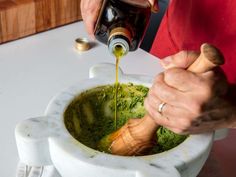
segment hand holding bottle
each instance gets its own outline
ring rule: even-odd
[[[103,0],[81,0],[81,12],[84,23],[87,31],[89,35],[93,38],[94,38],[94,32],[95,24],[97,20],[98,16]],[[149,0],[150,4],[153,6],[153,10],[156,11],[157,11],[158,7],[157,4],[157,0]],[[137,0],[135,1],[139,1],[141,0]],[[132,0],[134,1],[136,0]]]
[[[89,35],[93,38],[94,38],[94,33],[93,35],[95,24],[99,13],[100,7],[101,9],[102,0],[81,0],[81,5],[80,3],[82,17],[87,31]]]

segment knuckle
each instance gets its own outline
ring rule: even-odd
[[[147,110],[149,114],[150,114],[153,119],[154,117],[155,122],[158,118],[157,111],[153,109],[148,109],[150,110]]]
[[[181,84],[183,82],[185,82],[186,78],[186,74],[184,74],[183,70],[178,68],[172,68],[170,69],[169,69],[165,71],[165,75],[164,79],[167,84],[173,86]]]
[[[156,103],[157,105],[157,101],[153,98],[155,97],[147,97],[145,100],[145,102],[148,102],[146,103],[154,106]]]
[[[192,114],[191,116],[195,115],[193,116],[199,116],[202,112],[202,105],[195,101],[190,104],[189,105],[188,109],[190,109]]]
[[[146,98],[148,98],[152,96],[152,92],[151,88],[150,88],[147,94]]]
[[[144,105],[145,109],[149,112],[150,107],[149,103],[147,99],[144,100]]]
[[[177,98],[177,96],[173,93],[168,91],[162,87],[159,87],[159,90],[158,95],[160,99],[164,101],[171,102],[175,101]]]
[[[183,50],[179,52],[178,55],[179,60],[176,60],[177,64],[177,66],[181,67],[182,68],[186,68],[188,65],[188,61],[189,61],[187,57],[188,57],[188,51]]]
[[[150,100],[154,100],[155,99],[156,100],[158,96],[157,91],[154,89],[150,89],[148,93],[147,98]]]
[[[213,93],[213,88],[209,85],[205,84],[205,86],[204,84],[202,88],[203,100],[207,100],[211,98]]]
[[[216,78],[216,73],[212,70],[208,71],[205,73],[206,78],[210,79],[211,80],[215,78]]]
[[[155,85],[153,91],[152,89],[152,94],[155,95],[163,101],[172,102],[176,100],[177,100],[177,95],[166,88],[166,87],[167,86],[162,83],[158,84]]]
[[[181,126],[181,130],[183,131],[187,131],[192,125],[192,121],[188,119],[184,119],[182,120],[184,121],[180,122]]]
[[[164,72],[160,73],[159,74],[155,76],[153,83],[156,84],[154,83],[159,83],[164,81]]]
[[[165,79],[168,79],[166,80],[171,79],[174,77],[175,77],[175,75],[179,72],[178,69],[174,68],[169,68],[171,69],[167,69],[164,73],[165,75]]]
[[[147,109],[146,110],[147,112],[156,123],[161,124],[163,122],[163,118],[162,117],[158,112],[157,110],[152,107],[147,105]]]
[[[155,91],[158,86],[155,84],[154,83],[150,89],[149,88],[148,96],[154,96],[155,95]]]
[[[157,110],[155,109],[154,108],[154,107],[150,105],[150,103],[146,100],[145,99],[144,106],[146,110],[150,116],[156,119],[156,117],[157,119],[159,115],[158,114]]]
[[[177,96],[174,94],[166,91],[164,92],[163,93],[163,99],[164,97],[167,101],[168,99],[168,102],[173,102],[177,100]]]
[[[158,82],[162,76],[162,73],[161,73],[157,75],[156,75],[154,79],[154,82]]]
[[[182,58],[186,58],[187,57],[187,53],[186,52],[188,51],[183,50],[179,52],[179,54],[181,57]]]
[[[199,115],[202,113],[202,105],[198,104],[195,104],[194,108],[193,111],[194,109],[194,114],[198,116]]]

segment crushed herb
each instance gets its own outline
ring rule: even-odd
[[[107,85],[94,88],[86,91],[77,96],[69,105],[66,110],[64,114],[64,119],[66,127],[72,136],[79,141],[89,147],[98,150],[98,143],[100,139],[109,134],[115,131],[114,124],[114,112],[115,108],[114,99],[114,85]],[[129,118],[142,118],[145,114],[144,104],[144,99],[147,94],[149,89],[141,85],[135,85],[131,83],[129,84],[119,84],[118,87],[119,91],[117,97],[117,118],[116,127],[117,129],[124,125]],[[152,154],[159,153],[170,149],[176,146],[184,141],[188,136],[178,135],[163,127],[158,129],[157,134],[158,145],[153,148],[149,153]]]

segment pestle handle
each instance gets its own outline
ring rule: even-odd
[[[200,50],[200,54],[198,58],[186,69],[194,73],[203,73],[209,71],[215,67],[220,65],[224,64],[224,58],[221,52],[216,48],[210,44],[206,43],[205,43],[201,45]],[[150,133],[151,134],[156,131],[156,129],[160,126],[155,123],[155,121],[147,114],[140,120],[143,123],[138,125],[141,127],[137,127],[141,130],[147,129],[145,130],[147,130],[144,136],[151,137]]]
[[[187,70],[188,70],[195,73],[203,73],[209,71],[215,67],[220,65],[224,64],[224,58],[222,54],[218,49],[211,45],[207,43],[205,43],[201,45],[200,50],[201,51],[200,55],[194,62],[194,63],[189,66]]]
[[[138,155],[142,154],[145,150],[153,145],[153,138],[157,129],[160,126],[147,114],[141,119],[133,120],[135,119],[130,119],[125,126],[120,129],[114,134],[113,141],[111,146],[111,150],[113,154],[124,155]],[[203,73],[209,71],[215,67],[224,64],[224,58],[221,52],[216,48],[209,44],[205,43],[201,45],[200,51],[201,51],[199,56],[186,70],[196,73]]]

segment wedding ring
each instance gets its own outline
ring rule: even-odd
[[[158,107],[158,111],[161,115],[162,113],[162,111],[164,107],[166,104],[167,103],[162,102]]]

